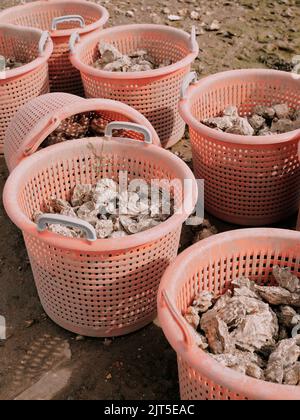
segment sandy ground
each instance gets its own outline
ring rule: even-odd
[[[0,230],[1,240],[0,263],[0,314],[7,318],[9,337],[5,342],[0,342],[0,399],[13,399],[37,382],[40,389],[49,383],[47,372],[55,370],[61,373],[61,381],[51,389],[46,389],[44,397],[56,399],[138,399],[179,399],[176,356],[166,341],[160,328],[153,324],[137,333],[113,340],[87,339],[82,340],[58,327],[47,318],[39,302],[21,233],[6,218],[2,205],[0,205]],[[201,50],[194,66],[200,76],[232,68],[262,67],[287,68],[293,57],[300,53],[300,1],[241,0],[237,1],[169,0],[139,0],[123,1],[115,0],[102,2],[109,10],[111,15],[110,24],[141,22],[163,23],[190,30],[193,23],[196,27]],[[173,149],[186,157],[190,155],[189,144],[184,140]],[[5,161],[0,158],[0,187],[2,191],[7,175]],[[220,231],[238,228],[210,218]],[[182,238],[183,247],[188,246],[192,239],[188,231]],[[0,9],[22,2],[1,0]],[[169,22],[168,14],[183,16],[180,22]],[[296,217],[279,226],[294,228]],[[218,21],[219,30],[214,31],[208,30],[214,20]],[[199,20],[190,19],[190,12],[199,12]]]

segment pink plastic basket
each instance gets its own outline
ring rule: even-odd
[[[29,63],[19,68],[2,72],[0,70],[0,153],[3,153],[3,147],[5,132],[11,120],[19,108],[31,99],[36,97],[49,91],[48,60],[53,50],[53,45],[47,33],[41,31],[36,29],[24,28],[23,29],[10,25],[0,25],[0,54],[8,58],[15,58],[23,62],[31,61]]]
[[[298,216],[296,229],[300,231],[300,207],[299,210]],[[298,156],[300,162],[300,142],[299,140],[298,147]]]
[[[109,16],[107,10],[103,7],[97,4],[83,0],[42,0],[29,3],[7,9],[0,13],[0,23],[9,23],[26,27],[32,27],[50,31],[54,46],[54,51],[49,61],[50,85],[52,92],[66,92],[83,96],[83,88],[80,74],[71,64],[69,60],[69,41],[71,34],[75,31],[80,33],[83,37],[95,31],[100,31],[108,20]]]
[[[151,322],[156,314],[156,302],[159,283],[166,268],[177,255],[182,224],[192,211],[197,199],[197,186],[194,176],[184,162],[166,150],[151,144],[151,132],[140,125],[135,128],[145,132],[145,143],[123,138],[110,138],[113,127],[120,129],[120,123],[111,123],[107,129],[107,138],[83,139],[51,146],[32,155],[19,164],[8,179],[4,193],[4,203],[7,213],[11,219],[23,232],[38,292],[44,309],[52,320],[67,330],[86,336],[116,336],[132,332]],[[31,221],[32,214],[51,196],[67,198],[75,185],[79,183],[96,183],[98,179],[106,177],[118,180],[119,170],[128,172],[129,180],[141,178],[149,182],[153,179],[175,180],[174,197],[178,204],[184,206],[184,210],[177,213],[158,226],[145,232],[120,239],[108,239],[91,242],[83,239],[69,239],[47,231],[39,232],[36,224]],[[78,223],[78,219],[71,219],[85,230],[89,239],[94,240],[96,235],[93,227],[85,222]],[[180,190],[186,179],[184,197]],[[39,228],[43,231],[45,220],[41,221]],[[122,123],[125,130],[129,123]]]
[[[193,155],[194,169],[197,178],[205,180],[205,204],[207,211],[225,221],[242,225],[262,225],[275,223],[290,216],[298,210],[300,198],[300,166],[297,154],[297,145],[300,138],[300,130],[279,135],[260,137],[239,136],[216,131],[201,124],[200,120],[217,115],[229,105],[236,105],[241,115],[250,115],[256,105],[273,105],[277,103],[287,103],[291,108],[300,109],[300,84],[293,74],[271,70],[255,69],[231,71],[213,75],[195,83],[195,75],[191,74],[185,79],[182,90],[182,99],[180,103],[180,113],[189,126]],[[186,89],[193,80],[193,85]]]
[[[158,306],[159,318],[166,337],[177,353],[178,359],[181,399],[186,400],[237,400],[248,399],[253,400],[300,399],[300,387],[280,385],[254,379],[222,366],[196,345],[193,328],[187,323],[182,315],[190,305],[197,293],[203,290],[208,290],[220,295],[226,292],[235,278],[242,276],[248,277],[255,281],[264,280],[266,285],[272,282],[272,266],[277,264],[283,267],[289,267],[294,273],[300,277],[300,233],[286,230],[262,229],[245,229],[218,235],[202,241],[183,252],[167,270],[162,280],[158,296]]]
[[[48,135],[52,133],[60,124],[65,119],[74,115],[86,112],[97,111],[102,118],[104,125],[114,121],[126,121],[136,123],[144,126],[151,131],[153,138],[153,143],[160,146],[160,141],[154,129],[147,119],[138,112],[129,106],[116,101],[101,99],[84,99],[74,95],[63,93],[53,93],[42,96],[31,101],[22,107],[17,113],[9,125],[5,138],[4,145],[4,152],[7,165],[11,172],[22,159],[36,152]],[[135,132],[130,132],[126,131],[123,136],[143,140],[143,135]]]
[[[135,108],[148,118],[156,130],[164,147],[170,147],[180,140],[184,134],[185,124],[178,112],[178,103],[180,96],[180,88],[184,77],[190,70],[191,64],[197,56],[199,51],[194,30],[191,36],[181,30],[165,26],[144,24],[140,25],[127,25],[106,29],[100,33],[92,35],[84,39],[80,39],[74,34],[71,39],[71,62],[81,73],[85,91],[86,97],[99,97],[119,100]],[[159,62],[170,58],[175,64],[159,69],[150,71],[129,73],[101,71],[92,66],[93,62],[99,57],[98,42],[111,43],[124,53],[128,53],[138,49],[145,49]],[[78,46],[74,44],[79,40]]]

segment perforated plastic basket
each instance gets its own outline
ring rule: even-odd
[[[255,281],[264,281],[266,285],[272,283],[272,266],[277,264],[283,267],[288,267],[300,278],[300,232],[276,229],[244,229],[214,236],[198,243],[181,254],[169,267],[163,277],[158,295],[158,306],[159,318],[166,337],[177,353],[178,359],[181,399],[186,400],[226,400],[233,399],[238,400],[247,399],[264,400],[287,399],[300,399],[300,387],[280,385],[254,379],[222,366],[196,345],[193,328],[186,322],[182,314],[187,310],[196,295],[203,290],[208,290],[218,295],[224,294],[236,277],[245,276]]]
[[[154,129],[147,119],[134,109],[126,105],[116,101],[101,99],[84,99],[74,95],[63,93],[53,93],[44,95],[29,102],[20,109],[9,125],[5,138],[4,145],[4,152],[7,165],[10,171],[24,158],[36,152],[48,135],[52,133],[60,124],[65,119],[74,115],[91,111],[97,111],[99,115],[103,118],[104,125],[114,121],[126,121],[136,123],[145,126],[151,131],[153,138],[153,143],[160,146],[160,141]],[[127,132],[123,134],[128,137],[143,140],[143,135],[133,132]]]
[[[290,216],[298,210],[300,199],[300,166],[297,154],[297,147],[300,136],[300,130],[279,135],[260,137],[241,136],[220,132],[207,127],[199,122],[206,118],[216,116],[229,105],[236,105],[241,115],[250,115],[256,105],[265,105],[269,106],[280,103],[287,103],[291,108],[300,109],[300,84],[293,74],[271,70],[255,69],[231,71],[218,74],[203,79],[187,88],[189,82],[194,80],[193,74],[186,79],[183,86],[180,113],[189,126],[193,155],[194,170],[197,178],[205,179],[205,204],[207,211],[223,220],[243,225],[262,225],[275,223]]]
[[[75,31],[80,33],[83,37],[92,32],[101,30],[108,20],[109,15],[106,9],[98,4],[83,0],[42,0],[29,3],[7,9],[0,13],[0,23],[8,23],[22,26],[23,27],[32,27],[50,31],[54,46],[54,50],[49,62],[50,82],[51,92],[64,92],[71,93],[83,96],[83,89],[80,74],[71,64],[69,60],[69,41],[71,34]]]
[[[299,211],[298,216],[296,229],[300,231],[300,205],[299,207]],[[298,147],[298,152],[299,162],[300,160],[300,142],[299,140]],[[298,187],[299,189],[300,187],[300,186]]]
[[[191,36],[181,30],[161,25],[141,24],[143,25],[127,25],[106,29],[100,33],[79,40],[79,44],[75,45],[78,38],[75,33],[71,40],[71,60],[73,64],[81,73],[85,91],[86,97],[99,97],[119,100],[137,109],[153,124],[164,147],[170,147],[181,139],[184,133],[185,125],[178,112],[178,103],[180,96],[180,89],[183,78],[190,70],[191,64],[197,56],[199,50],[194,29]],[[173,60],[174,64],[160,69],[150,71],[127,73],[103,71],[95,68],[91,65],[99,57],[98,42],[105,42],[115,45],[122,53],[127,53],[142,49],[146,50],[160,63],[167,59]]]
[[[197,185],[193,175],[185,163],[171,153],[151,144],[151,132],[143,127],[146,143],[122,138],[110,138],[113,127],[120,129],[120,124],[111,123],[107,129],[108,136],[104,139],[83,139],[51,146],[32,155],[19,164],[8,179],[4,193],[4,203],[7,213],[12,220],[23,232],[37,288],[43,307],[50,318],[62,327],[81,335],[92,336],[117,336],[137,330],[152,321],[156,314],[156,303],[158,287],[163,273],[169,264],[177,255],[182,224],[192,211],[197,199]],[[153,179],[176,180],[174,187],[174,197],[177,204],[184,207],[165,222],[154,228],[138,234],[119,239],[94,240],[96,235],[93,227],[85,222],[79,224],[85,231],[89,240],[66,238],[47,231],[39,232],[36,224],[31,221],[32,214],[52,195],[66,199],[75,185],[79,183],[96,183],[99,178],[112,178],[118,181],[119,170],[127,171],[129,180],[141,178],[149,182]],[[43,230],[48,219],[40,218],[39,230]],[[184,195],[181,191],[185,179],[190,181],[185,183]]]
[[[6,71],[0,71],[0,153],[3,153],[3,145],[5,132],[10,122],[17,110],[29,100],[49,91],[48,61],[53,49],[52,41],[49,39],[48,34],[39,30],[27,28],[22,29],[11,25],[0,25],[0,54],[7,58],[14,58],[22,62],[28,62],[28,64],[18,68]]]

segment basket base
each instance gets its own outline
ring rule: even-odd
[[[287,213],[283,216],[267,217],[261,218],[263,217],[253,217],[241,216],[229,215],[225,213],[220,212],[208,206],[205,206],[205,210],[211,215],[225,222],[236,225],[250,227],[259,227],[273,225],[288,219],[289,218],[294,216],[300,207],[296,207]]]
[[[176,145],[179,141],[181,141],[184,135],[184,131],[183,134],[179,137],[181,138],[171,139],[166,142],[165,141],[164,147],[165,149],[169,149]]]
[[[107,338],[123,336],[137,331],[152,323],[157,316],[157,311],[147,317],[142,321],[134,325],[112,329],[109,330],[104,328],[94,329],[96,328],[90,328],[76,327],[72,324],[63,321],[52,314],[42,305],[44,310],[48,317],[56,324],[62,328],[75,334],[80,335],[85,337],[98,338]]]

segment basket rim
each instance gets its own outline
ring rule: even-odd
[[[59,125],[64,119],[77,114],[92,111],[104,111],[120,113],[139,124],[147,127],[152,132],[154,145],[161,147],[161,143],[156,131],[150,122],[140,113],[135,109],[126,104],[118,101],[107,99],[96,99],[91,98],[86,99],[67,93],[50,93],[35,99],[20,109],[9,125],[7,134],[12,128],[16,119],[19,119],[23,109],[25,110],[28,104],[34,101],[38,101],[42,98],[60,97],[65,96],[67,100],[73,98],[76,103],[63,105],[62,107],[42,116],[36,125],[23,138],[22,145],[18,150],[15,157],[10,157],[8,152],[4,154],[8,162],[17,159],[19,162],[29,155],[36,152],[38,148],[42,143]],[[4,140],[4,151],[9,140],[6,141],[7,133]]]
[[[153,78],[167,75],[173,73],[191,65],[199,53],[199,46],[193,50],[184,58],[168,66],[161,68],[147,71],[131,72],[112,72],[94,68],[90,65],[83,63],[79,57],[79,53],[83,50],[87,50],[91,46],[95,47],[95,43],[99,42],[103,36],[121,32],[125,30],[131,32],[131,34],[140,31],[159,31],[166,34],[176,33],[181,35],[184,40],[188,43],[190,39],[190,35],[181,29],[157,24],[127,24],[104,29],[99,33],[92,34],[84,39],[80,39],[79,43],[75,47],[74,52],[70,51],[70,59],[75,68],[76,68],[83,73],[95,77],[117,80],[129,80]]]
[[[99,29],[106,24],[109,18],[109,13],[107,9],[99,4],[86,1],[87,0],[51,0],[51,2],[48,0],[39,0],[37,1],[32,1],[28,3],[15,6],[8,8],[4,10],[0,13],[0,24],[3,18],[5,24],[6,18],[18,11],[29,10],[33,7],[38,8],[48,7],[50,5],[61,5],[73,3],[76,4],[81,4],[85,6],[98,11],[101,12],[101,18],[95,22],[82,28],[78,28],[59,30],[52,30],[48,29],[51,37],[55,38],[62,37],[66,37],[72,35],[75,31],[81,34],[85,34],[93,31]],[[25,28],[25,25],[20,27]]]
[[[265,76],[273,78],[281,77],[289,81],[293,80],[297,83],[292,73],[290,73],[276,70],[264,69],[257,68],[259,69],[250,69],[232,70],[218,73],[205,77],[188,88],[186,93],[186,97],[180,100],[179,107],[180,114],[184,121],[194,130],[213,140],[218,141],[221,143],[236,144],[251,146],[265,146],[300,140],[300,129],[294,130],[286,133],[267,136],[246,136],[221,132],[218,131],[206,126],[193,116],[191,111],[192,101],[195,97],[206,88],[215,82],[224,80],[230,78],[235,78],[240,77],[241,79],[246,76],[251,76],[255,77],[260,76]]]
[[[163,276],[160,286],[158,296],[158,313],[162,328],[168,341],[179,357],[183,359],[187,364],[209,380],[211,380],[234,393],[245,394],[245,390],[252,395],[254,399],[273,399],[275,395],[283,399],[300,399],[300,386],[282,385],[252,378],[229,368],[223,366],[195,344],[194,339],[191,346],[184,345],[183,341],[178,338],[176,323],[164,304],[162,296],[163,291],[167,290],[170,299],[173,303],[174,309],[177,315],[184,323],[189,336],[193,337],[194,330],[185,320],[181,313],[177,310],[176,303],[177,290],[176,285],[184,273],[186,269],[203,250],[209,250],[217,241],[220,248],[222,244],[234,241],[242,238],[255,240],[258,236],[266,239],[272,237],[279,237],[285,240],[291,240],[296,243],[300,253],[300,232],[290,230],[273,228],[250,228],[248,229],[240,229],[218,234],[204,240],[188,248],[177,257],[170,265]]]
[[[66,142],[48,147],[35,153],[27,158],[18,165],[10,175],[6,183],[3,194],[3,202],[7,213],[15,225],[19,227],[23,232],[39,239],[52,246],[67,249],[85,252],[111,252],[138,247],[158,240],[176,229],[184,223],[193,211],[197,201],[198,195],[198,189],[196,180],[192,172],[184,162],[172,153],[160,147],[140,142],[138,145],[136,140],[120,138],[113,138],[113,140],[105,140],[107,145],[111,143],[116,143],[121,148],[126,148],[126,150],[135,150],[138,146],[142,153],[146,154],[150,152],[152,156],[157,156],[157,161],[164,159],[168,159],[176,169],[179,178],[192,180],[186,188],[183,204],[184,210],[180,214],[176,214],[172,216],[166,221],[153,228],[143,232],[120,239],[99,239],[92,243],[84,239],[76,238],[66,238],[48,231],[38,233],[36,224],[27,217],[21,209],[18,200],[18,193],[23,184],[24,174],[29,170],[45,161],[53,160],[57,161],[59,156],[63,156],[71,149],[73,153],[87,147],[88,143],[97,143],[101,138],[97,137],[95,138],[81,139],[70,142]],[[192,196],[191,205],[189,205],[188,200]]]
[[[49,36],[44,51],[42,55],[37,56],[37,58],[30,62],[18,68],[10,70],[5,71],[5,76],[0,78],[0,84],[9,80],[15,78],[19,77],[28,73],[47,63],[53,52],[54,47],[53,42]],[[42,36],[43,31],[35,28],[24,27],[20,27],[15,25],[9,24],[0,24],[0,30],[7,31],[17,34],[21,37],[24,32],[29,34],[29,33]],[[38,49],[38,41],[37,43],[37,51]]]

